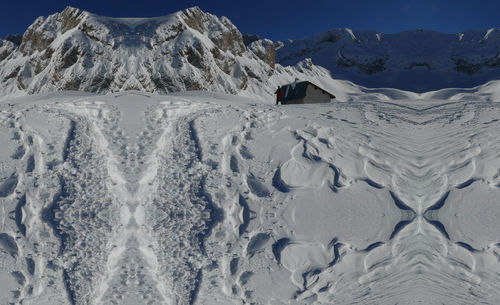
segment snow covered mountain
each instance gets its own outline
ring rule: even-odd
[[[429,71],[452,69],[450,81],[495,72],[494,48],[490,44],[497,32],[490,31],[477,54],[491,54],[492,58],[478,56],[476,66],[470,64],[475,44],[465,34],[457,39],[470,44],[470,57],[463,46],[460,65],[440,60],[454,40],[444,41],[440,33],[415,32],[404,40],[379,35],[369,56],[360,33],[345,31],[327,41],[302,41],[319,49],[281,58],[296,65],[286,67],[274,62],[274,49],[280,57],[300,42],[276,43],[240,33],[226,18],[218,18],[194,8],[163,17],[144,19],[103,18],[71,7],[61,13],[37,20],[23,36],[12,35],[0,42],[0,209],[0,304],[34,305],[234,305],[257,304],[289,305],[366,304],[498,304],[500,293],[500,232],[498,199],[500,195],[500,81],[492,81],[474,88],[450,88],[421,94],[389,88],[363,88],[352,83],[332,79],[328,70],[312,64],[340,44],[346,45],[332,70],[375,82],[397,73],[398,64],[410,63],[407,80]],[[268,104],[275,86],[296,78],[306,78],[334,92],[343,103],[277,106]],[[417,52],[432,33],[435,37],[436,58]],[[403,52],[403,41],[416,43]],[[325,54],[309,60],[306,54]]]
[[[419,92],[423,92],[451,87],[472,87],[500,78],[500,30],[492,29],[485,31],[467,31],[456,34],[445,34],[432,31],[416,30],[403,32],[396,34],[384,34],[373,31],[355,31],[348,29],[333,29],[308,38],[285,42],[283,47],[277,50],[277,62],[283,65],[294,64],[306,58],[311,58],[313,63],[329,69],[334,78],[347,79],[366,87],[388,87]]]
[[[11,36],[0,42],[0,95],[21,95],[66,90],[73,90],[102,93],[132,90],[162,93],[192,90],[206,90],[226,93],[270,97],[278,84],[307,76],[326,87],[335,86],[335,81],[330,78],[328,72],[305,61],[294,68],[277,66],[274,61],[275,45],[271,40],[253,40],[245,45],[242,34],[226,17],[219,18],[194,7],[166,16],[154,18],[111,18],[99,16],[69,6],[62,12],[46,17],[39,17],[22,36]]]
[[[0,96],[8,96],[74,90],[101,93],[135,90],[164,94],[170,92],[197,90],[211,91],[270,99],[276,87],[297,78],[308,79],[333,92],[342,100],[347,87],[350,93],[361,90],[347,81],[352,81],[367,87],[387,87],[418,92],[423,92],[449,87],[472,87],[497,78],[500,70],[500,31],[493,29],[486,31],[469,31],[453,35],[421,30],[409,31],[396,34],[383,34],[372,31],[353,31],[349,29],[335,29],[308,38],[280,43],[250,35],[244,35],[225,17],[220,18],[194,7],[165,16],[153,18],[112,18],[100,16],[75,8],[69,7],[60,13],[38,18],[23,35],[10,35],[0,42]]]

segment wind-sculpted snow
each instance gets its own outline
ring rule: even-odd
[[[0,304],[429,304],[496,304],[499,297],[500,245],[498,218],[500,123],[495,94],[467,92],[440,92],[391,101],[389,89],[360,95],[346,96],[350,102],[315,105],[273,106],[230,95],[196,93],[161,96],[134,91],[102,96],[66,93],[9,100],[0,105],[0,251]],[[447,94],[453,97],[447,100],[439,99]]]

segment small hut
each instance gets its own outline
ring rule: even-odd
[[[282,104],[299,104],[322,103],[327,103],[331,101],[331,99],[335,99],[334,95],[316,85],[308,81],[304,81],[300,82],[294,81],[293,83],[282,86],[283,94],[281,101]]]

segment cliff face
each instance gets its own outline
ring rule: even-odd
[[[99,16],[69,6],[62,12],[46,17],[39,17],[25,32],[19,45],[6,40],[0,42],[0,94],[26,93],[30,94],[63,90],[79,90],[100,93],[133,90],[162,93],[190,90],[208,90],[229,93],[236,93],[268,85],[269,78],[276,74],[274,62],[274,44],[267,40],[257,40],[247,48],[238,29],[225,17],[219,18],[194,7],[166,16],[154,18],[111,18]]]
[[[402,32],[397,34],[384,34],[373,31],[353,31],[349,29],[334,29],[308,38],[285,42],[283,47],[277,51],[277,61],[281,64],[286,65],[293,64],[306,58],[312,58],[313,63],[324,67],[331,71],[334,78],[348,79],[363,85],[373,87],[392,87],[419,92],[434,90],[447,87],[471,87],[500,77],[500,31],[495,29],[484,31],[468,31],[456,34],[446,34],[430,31],[418,30]]]

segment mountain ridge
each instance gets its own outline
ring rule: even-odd
[[[259,39],[245,45],[242,33],[225,17],[219,17],[202,11],[198,6],[167,15],[153,18],[114,18],[100,16],[68,6],[64,11],[45,17],[38,17],[24,34],[19,45],[7,40],[0,41],[0,94],[10,96],[68,90],[74,90],[101,93],[135,90],[164,94],[178,91],[201,90],[260,97],[270,99],[277,85],[298,78],[311,78],[321,85],[339,87],[338,82],[330,78],[327,71],[304,62],[292,67],[276,66],[274,61],[275,43],[267,39]]]
[[[329,30],[303,39],[285,41],[283,48],[277,49],[277,62],[283,65],[289,65],[310,57],[314,64],[322,66],[329,70],[334,78],[347,79],[367,87],[391,87],[421,93],[451,87],[473,87],[500,78],[500,30],[492,29],[477,31],[465,31],[455,34],[445,34],[434,31],[418,29],[392,34],[385,34],[374,31],[358,31],[345,28]]]
[[[351,82],[367,87],[394,88],[421,93],[449,87],[472,87],[498,78],[500,63],[500,31],[495,29],[483,31],[466,31],[456,34],[444,34],[434,31],[415,30],[392,34],[385,34],[374,31],[359,31],[346,28],[329,30],[306,38],[282,42],[263,39],[256,35],[242,34],[228,18],[212,15],[195,6],[187,9],[162,16],[147,18],[118,18],[101,16],[69,6],[59,13],[36,19],[23,35],[11,35],[0,41],[0,96],[11,96],[73,90],[101,93],[135,90],[164,94],[173,92],[196,90],[212,91],[271,99],[276,87],[297,78],[310,80],[333,92],[342,99],[343,93],[363,90]]]

